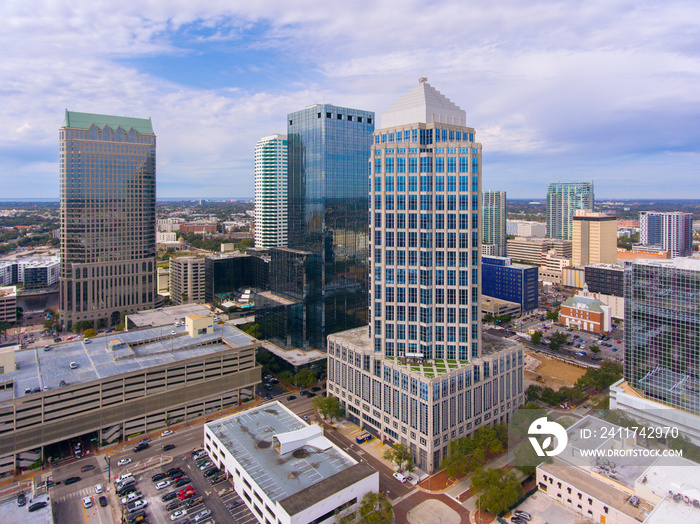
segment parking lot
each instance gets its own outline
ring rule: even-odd
[[[543,493],[538,491],[529,497],[513,510],[519,510],[524,511],[530,514],[532,518],[528,524],[555,524],[559,523],[582,524],[586,523],[590,521],[572,510],[564,506]],[[509,523],[513,512],[511,512],[505,515],[505,520]]]
[[[165,465],[150,469],[134,476],[136,490],[147,503],[145,510],[148,522],[175,522],[179,524],[219,522],[233,522],[240,523],[255,522],[254,518],[245,505],[237,504],[238,498],[227,479],[213,485],[209,480],[216,475],[205,478],[205,471],[198,468],[194,459],[188,454],[176,456],[173,461]],[[190,485],[196,492],[185,499],[183,491]],[[178,473],[168,476],[168,471],[180,468],[184,476],[181,480]],[[157,485],[163,481],[171,483],[158,489]],[[162,479],[152,480],[158,474],[162,474],[166,477]],[[166,502],[161,499],[169,493],[173,493]],[[117,502],[115,495],[114,503],[122,507],[121,501]],[[178,480],[181,485],[176,487]]]

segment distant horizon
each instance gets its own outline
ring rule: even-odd
[[[596,197],[595,202],[598,203],[604,201],[633,202],[671,202],[673,201],[686,202],[700,201],[700,198],[623,198],[610,196],[604,197]],[[254,200],[254,196],[233,196],[229,197],[159,197],[156,201],[191,201],[202,200],[219,202],[234,201],[241,201]],[[60,202],[60,198],[31,198],[15,197],[17,198],[0,197],[0,202]],[[538,201],[543,204],[546,204],[546,196],[541,198],[535,197],[511,197],[507,196],[507,201],[526,201],[533,202]]]

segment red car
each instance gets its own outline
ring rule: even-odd
[[[183,500],[187,499],[193,496],[196,492],[192,486],[190,485],[185,488],[178,493],[178,499]]]

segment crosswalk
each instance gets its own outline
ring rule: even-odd
[[[59,503],[77,498],[81,499],[85,497],[97,495],[95,490],[95,486],[89,486],[62,496],[56,499]]]

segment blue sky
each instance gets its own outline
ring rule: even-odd
[[[354,2],[294,0],[212,0],[200,3],[181,0],[154,0],[115,7],[114,2],[71,0],[1,3],[0,72],[0,180],[3,198],[58,198],[58,131],[65,109],[152,118],[158,141],[158,195],[162,197],[252,197],[254,144],[261,136],[286,132],[286,114],[320,101],[374,111],[381,126],[381,113],[416,84],[420,75],[467,112],[468,124],[475,127],[484,152],[484,189],[506,190],[510,198],[543,198],[549,181],[594,180],[597,197],[640,198],[700,198],[700,4],[693,1],[592,0],[588,1],[418,1]]]

